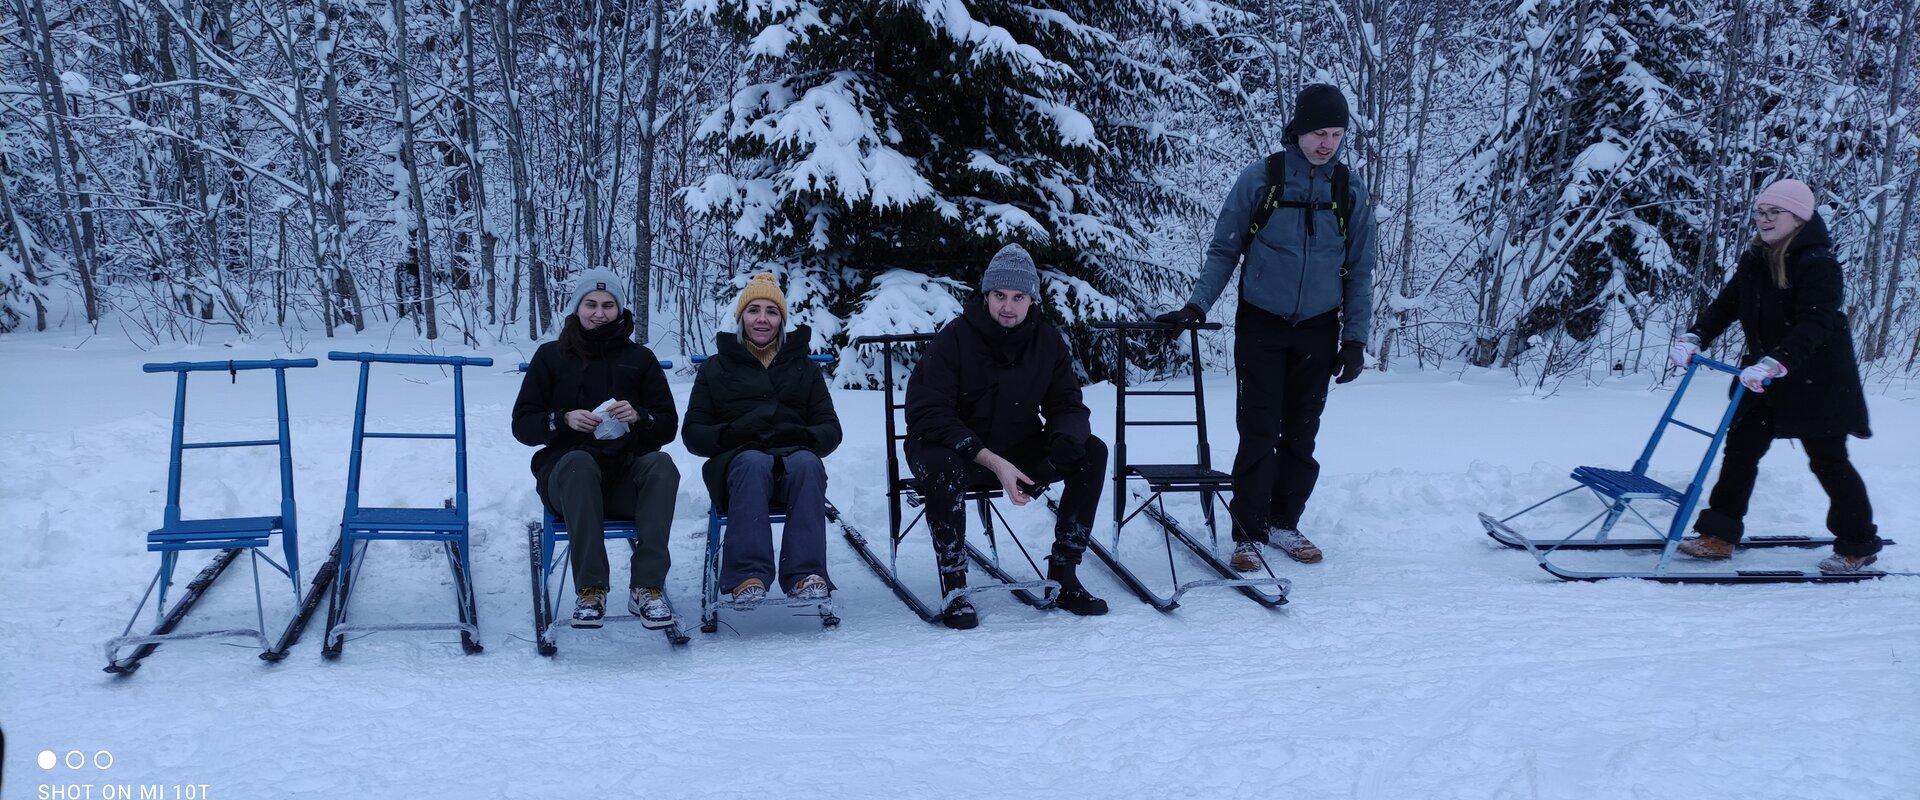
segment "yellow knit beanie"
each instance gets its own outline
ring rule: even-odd
[[[743,313],[748,304],[755,300],[771,300],[778,306],[783,320],[789,316],[789,312],[784,295],[775,280],[774,275],[770,272],[762,272],[753,276],[736,301],[735,314],[736,319]]]

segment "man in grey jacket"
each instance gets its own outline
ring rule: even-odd
[[[1316,83],[1299,92],[1283,150],[1242,170],[1226,199],[1187,304],[1155,319],[1182,326],[1201,322],[1238,267],[1240,273],[1235,345],[1239,447],[1233,468],[1234,568],[1251,572],[1264,566],[1258,542],[1267,542],[1304,564],[1320,561],[1322,552],[1297,529],[1320,469],[1312,454],[1331,378],[1346,384],[1360,374],[1371,321],[1371,273],[1374,261],[1375,217],[1365,185],[1337,160],[1349,120],[1347,101],[1336,87]]]

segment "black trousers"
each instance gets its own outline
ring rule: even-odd
[[[1319,476],[1320,467],[1312,454],[1337,360],[1339,321],[1334,311],[1295,324],[1243,302],[1237,311],[1234,356],[1236,371],[1236,422],[1240,441],[1232,472],[1234,494],[1230,506],[1237,524],[1233,534],[1235,541],[1266,541],[1270,529],[1296,527]]]
[[[965,512],[963,495],[969,488],[1000,488],[997,480],[989,470],[949,448],[910,440],[906,449],[907,463],[918,480],[918,491],[925,504],[927,521],[935,547],[941,576],[963,576],[968,568],[964,548]],[[1048,462],[1045,437],[1036,437],[1007,452],[996,451],[1041,486],[1065,480],[1059,500],[1051,558],[1057,563],[1078,565],[1087,546],[1105,481],[1108,447],[1097,437],[1089,436],[1082,461],[1064,474]]]
[[[1744,532],[1743,518],[1747,513],[1762,457],[1767,453],[1776,435],[1773,412],[1764,395],[1748,395],[1727,434],[1720,477],[1711,492],[1708,506],[1695,522],[1694,529],[1700,534],[1738,544]],[[1872,510],[1864,482],[1848,458],[1845,434],[1828,437],[1804,437],[1800,439],[1811,470],[1830,499],[1826,525],[1835,538],[1834,552],[1848,556],[1876,555],[1882,545],[1872,518]]]

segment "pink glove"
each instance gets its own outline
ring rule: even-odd
[[[1763,393],[1767,381],[1785,376],[1788,372],[1786,368],[1771,357],[1765,357],[1755,364],[1746,368],[1740,373],[1739,380],[1748,391],[1756,393]]]
[[[1676,368],[1684,369],[1688,367],[1691,358],[1700,352],[1699,341],[1695,335],[1689,333],[1676,338],[1672,342],[1669,353],[1671,361]]]

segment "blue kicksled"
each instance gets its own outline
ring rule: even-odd
[[[1487,535],[1504,546],[1529,551],[1544,570],[1562,580],[1585,581],[1625,578],[1671,583],[1843,583],[1919,573],[1896,573],[1874,570],[1840,575],[1798,570],[1672,570],[1672,562],[1698,504],[1715,457],[1747,391],[1737,382],[1715,430],[1708,430],[1674,418],[1676,412],[1700,367],[1737,376],[1741,369],[1697,354],[1692,360],[1637,461],[1628,472],[1596,466],[1577,466],[1570,475],[1576,485],[1501,519],[1482,512],[1478,517]],[[1669,424],[1710,438],[1691,481],[1682,491],[1647,476],[1648,466]],[[1602,506],[1598,512],[1566,536],[1556,539],[1530,539],[1510,525],[1515,519],[1584,489]],[[1661,554],[1653,570],[1593,571],[1569,569],[1555,563],[1552,556],[1561,550],[1656,550]],[[1795,536],[1751,536],[1744,539],[1741,547],[1814,547],[1832,544],[1831,537]],[[1616,538],[1611,535],[1616,524],[1629,514],[1654,533],[1655,537]],[[1665,529],[1653,523],[1633,504],[1650,502],[1672,506],[1675,512]]]
[[[258,641],[263,659],[278,660],[305,624],[296,614],[277,644],[269,645],[258,567],[261,560],[290,579],[296,608],[300,605],[298,545],[286,385],[286,369],[317,367],[316,359],[288,359],[153,363],[143,364],[145,373],[171,372],[177,376],[172,420],[167,491],[162,527],[147,534],[147,551],[160,553],[160,565],[123,633],[106,643],[107,673],[129,675],[163,642],[209,638],[243,638]],[[182,519],[183,453],[188,450],[271,446],[277,448],[281,494],[278,514],[273,516]],[[277,437],[257,440],[186,442],[184,436],[188,374],[194,372],[224,372],[236,383],[240,372],[273,369],[276,383]],[[232,628],[182,632],[175,631],[206,591],[244,551],[252,568],[257,628]],[[181,552],[218,550],[214,559],[196,575],[170,610],[165,604]],[[157,588],[156,625],[148,634],[136,635],[131,632]],[[262,552],[276,534],[280,539],[284,566]],[[121,657],[121,649],[133,647],[133,652]]]
[[[357,352],[329,352],[329,360],[359,363],[359,376],[346,491],[340,534],[328,565],[334,568],[322,654],[327,659],[339,658],[349,633],[448,630],[459,632],[462,649],[469,654],[481,652],[472,574],[464,408],[464,366],[492,366],[491,358]],[[367,546],[374,541],[420,541],[440,544],[452,574],[457,614],[454,622],[364,623],[348,621],[349,602],[364,571]],[[364,444],[367,439],[424,440],[451,440],[454,444],[455,494],[440,508],[368,507],[360,504],[361,469]],[[453,379],[453,432],[370,432],[366,430],[367,395],[373,363],[403,365],[451,367]]]

